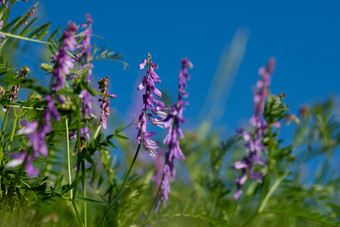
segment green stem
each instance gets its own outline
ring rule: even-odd
[[[162,183],[164,178],[165,173],[163,171],[163,174],[159,185],[157,190],[156,195],[154,198],[152,203],[145,218],[143,223],[142,226],[145,226],[146,222],[147,221],[150,214],[152,210],[155,206],[157,199],[158,196],[160,192]]]
[[[83,194],[83,198],[86,199],[86,175],[85,162],[83,159],[82,164],[82,178]],[[84,226],[87,227],[87,204],[85,200],[84,203]]]
[[[106,219],[113,208],[116,204],[119,198],[124,187],[132,169],[136,160],[141,146],[142,140],[144,138],[141,138],[140,143],[138,145],[135,155],[131,164],[125,176],[122,184],[114,200],[110,206],[109,209],[106,214],[101,220],[98,226],[102,226],[102,225]]]
[[[9,108],[7,108],[6,111],[3,123],[1,135],[0,146],[0,166],[4,165],[3,164],[3,157],[4,143],[4,139],[6,126],[9,114]]]
[[[68,123],[68,119],[66,116],[65,120],[66,134],[67,156],[67,163],[68,177],[69,185],[73,184],[72,183],[71,168],[71,161],[70,163],[71,157],[69,141],[69,134]],[[70,193],[70,197],[72,200],[73,196],[73,191],[71,188]]]
[[[270,176],[272,165],[271,167],[272,162],[273,148],[273,143],[272,124],[270,124],[268,125],[269,141],[269,151],[268,160],[267,171],[263,185],[262,192],[261,191],[260,201],[262,201],[264,197],[267,192],[267,190],[270,184]]]
[[[80,109],[78,109],[77,124],[77,169],[76,173],[74,189],[74,193],[72,199],[72,203],[76,212],[76,214],[82,226],[84,226],[84,225],[79,214],[79,211],[77,211],[77,207],[75,197],[76,199],[78,188],[79,180],[79,176],[81,160],[80,161],[81,155],[81,138],[80,129],[81,113]]]
[[[258,213],[261,213],[265,207],[273,193],[284,179],[287,177],[288,173],[285,174],[275,181],[275,182],[265,197],[259,209],[258,208]]]
[[[84,225],[81,218],[79,210],[75,201],[76,200],[72,200],[72,204],[74,209],[79,222],[81,225],[81,226],[85,226]]]
[[[11,133],[8,146],[7,149],[7,151],[10,151],[11,145],[12,140],[13,142],[14,137],[17,124],[18,120],[18,117],[17,117],[14,109],[13,111],[15,118],[13,124]]]

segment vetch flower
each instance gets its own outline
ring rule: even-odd
[[[265,107],[265,102],[268,96],[268,87],[270,83],[271,76],[275,67],[275,59],[269,59],[267,66],[261,67],[259,73],[261,76],[260,80],[256,83],[256,86],[254,90],[254,111],[253,115],[250,120],[250,123],[253,127],[252,133],[248,132],[243,129],[236,131],[245,142],[245,146],[248,156],[243,158],[243,161],[238,161],[233,164],[232,168],[242,171],[242,175],[238,178],[234,180],[237,186],[237,190],[234,196],[234,200],[238,200],[242,193],[242,186],[248,178],[247,172],[251,180],[257,180],[258,182],[262,182],[261,179],[264,175],[260,172],[254,172],[254,166],[257,165],[261,167],[265,166],[266,164],[265,160],[260,156],[265,147],[262,143],[263,135],[267,127],[267,123],[264,119],[262,115]],[[279,121],[273,127],[280,127]]]
[[[107,117],[111,116],[110,115],[110,110],[109,108],[110,102],[109,98],[115,98],[116,96],[116,95],[108,93],[108,86],[110,86],[109,81],[109,76],[107,77],[102,79],[98,81],[99,87],[99,89],[102,91],[100,92],[104,94],[108,97],[103,96],[97,101],[102,102],[100,106],[101,110],[102,108],[101,114],[100,123],[103,127],[105,130],[107,127],[106,123],[107,121]]]
[[[28,176],[33,177],[39,176],[39,173],[37,169],[33,167],[32,160],[32,156],[29,154],[28,154],[26,150],[22,150],[20,154],[8,153],[8,156],[12,158],[14,158],[6,164],[6,168],[12,168],[16,167],[25,163],[25,169]]]
[[[137,141],[140,145],[141,141],[145,150],[149,152],[152,157],[156,156],[156,155],[160,148],[158,147],[159,143],[158,141],[153,141],[151,138],[157,133],[150,131],[148,133],[146,127],[147,123],[146,114],[151,122],[154,126],[164,127],[164,123],[161,122],[166,118],[167,114],[164,112],[166,108],[163,102],[155,99],[153,95],[154,94],[160,98],[163,94],[155,87],[155,83],[160,83],[161,81],[159,77],[154,70],[159,68],[158,66],[150,60],[152,55],[148,54],[148,60],[144,59],[142,63],[138,66],[141,70],[147,65],[147,72],[145,76],[143,76],[142,82],[138,85],[137,90],[141,90],[145,88],[145,93],[143,96],[143,107],[141,113],[139,117],[139,122],[137,128],[138,130]],[[155,118],[151,113],[146,113],[149,109],[154,115],[159,116]]]
[[[68,50],[72,51],[75,50],[76,45],[77,43],[74,37],[77,31],[77,25],[73,22],[69,22],[63,34],[63,43],[58,50],[56,54],[52,56],[52,63],[55,63],[53,73],[55,80],[55,81],[52,86],[52,87],[54,91],[58,91],[63,88],[64,88],[66,80],[64,75],[68,75],[70,72],[70,68],[73,68],[74,64],[74,60],[71,57],[67,52]]]
[[[191,79],[187,71],[187,68],[192,68],[193,66],[191,62],[186,58],[181,59],[182,66],[179,75],[178,95],[178,99],[176,103],[169,109],[169,113],[167,117],[163,123],[164,127],[168,128],[168,133],[162,143],[168,145],[168,151],[165,155],[165,162],[163,170],[163,178],[160,186],[161,188],[159,201],[162,200],[163,202],[163,206],[165,206],[165,203],[168,199],[168,195],[170,192],[170,186],[169,179],[175,177],[174,159],[184,160],[185,157],[180,147],[178,138],[185,138],[180,127],[179,128],[179,123],[185,123],[185,119],[183,115],[184,106],[190,104],[183,101],[183,97],[187,97],[189,95],[186,91],[186,80]],[[160,205],[158,203],[155,211],[157,211]],[[154,121],[159,124],[156,118]]]

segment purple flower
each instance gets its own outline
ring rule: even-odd
[[[60,121],[60,117],[58,111],[55,106],[55,104],[53,98],[49,93],[47,96],[46,94],[46,98],[48,110],[53,118],[54,118],[54,120],[58,122]]]
[[[77,31],[77,26],[74,22],[69,22],[67,26],[67,28],[64,32],[63,37],[63,43],[60,47],[56,53],[57,54],[52,56],[52,63],[55,63],[53,74],[55,79],[55,83],[52,86],[52,87],[54,91],[58,91],[63,88],[64,88],[65,84],[65,76],[63,75],[68,75],[70,72],[70,68],[73,68],[74,64],[74,62],[67,52],[69,50],[73,51],[74,50],[77,43],[74,37]]]
[[[267,89],[270,84],[270,78],[273,71],[275,67],[275,59],[269,59],[267,66],[260,68],[259,73],[261,76],[260,80],[257,82],[256,87],[254,91],[254,111],[253,115],[250,120],[250,123],[253,127],[252,133],[248,132],[243,129],[237,130],[238,133],[245,142],[245,146],[248,156],[242,159],[244,160],[235,162],[232,166],[234,169],[242,171],[242,175],[234,181],[237,186],[237,190],[234,196],[234,200],[238,200],[242,193],[242,189],[241,188],[248,178],[247,173],[248,171],[250,180],[257,180],[258,182],[262,182],[261,179],[264,175],[260,172],[254,172],[254,165],[258,165],[262,167],[266,165],[265,159],[261,158],[260,156],[265,147],[262,143],[263,135],[267,127],[267,122],[264,120],[262,115],[265,107],[265,100],[267,99],[268,93]],[[280,127],[279,122],[275,125]]]
[[[186,82],[190,77],[187,71],[187,68],[192,68],[193,66],[191,62],[186,58],[181,59],[182,66],[179,75],[178,98],[177,102],[169,109],[169,113],[167,117],[164,121],[164,127],[168,128],[168,133],[162,143],[168,145],[168,151],[165,156],[165,161],[163,173],[163,179],[161,183],[161,187],[160,198],[163,202],[163,206],[165,206],[165,203],[168,199],[168,195],[170,192],[170,185],[169,183],[170,177],[175,177],[174,160],[177,159],[184,160],[185,157],[181,150],[179,143],[178,137],[183,138],[184,136],[180,127],[179,128],[179,123],[185,123],[185,120],[183,116],[183,112],[185,105],[188,105],[188,103],[183,101],[183,97],[187,97],[188,95],[185,89],[187,88]],[[156,212],[159,206],[157,205]]]
[[[90,44],[92,31],[92,25],[93,21],[90,14],[86,14],[86,18],[87,22],[82,24],[81,26],[82,28],[86,28],[84,32],[82,32],[81,42],[77,47],[77,49],[80,49],[79,53],[77,57],[77,61],[79,62],[83,59],[85,63],[79,68],[84,69],[88,69],[86,77],[86,82],[90,83],[92,75],[92,71],[93,65],[94,64],[90,63],[91,59],[91,48]]]
[[[107,96],[108,97],[103,96],[99,99],[97,100],[103,103],[100,106],[101,110],[102,108],[101,114],[100,123],[103,127],[105,130],[107,126],[106,124],[107,116],[108,118],[110,114],[110,110],[109,108],[110,102],[109,97],[111,98],[115,98],[116,96],[116,95],[108,93],[108,86],[110,86],[109,81],[109,76],[107,77],[102,79],[98,81],[99,87],[100,90],[101,88],[101,92]]]
[[[82,127],[84,128],[80,128],[80,133],[81,137],[85,138],[89,138],[90,136],[90,131],[88,127]],[[74,131],[69,133],[69,138],[72,140],[77,138],[77,130]]]
[[[159,67],[150,60],[151,56],[148,54],[148,60],[144,59],[142,63],[138,67],[141,69],[143,69],[147,63],[147,73],[143,78],[141,84],[138,85],[137,90],[141,90],[145,88],[146,90],[143,96],[143,107],[141,113],[139,117],[138,130],[137,140],[139,144],[143,141],[143,146],[146,151],[148,151],[151,156],[155,156],[159,150],[159,142],[150,139],[157,133],[153,132],[147,132],[146,127],[147,123],[146,116],[147,115],[151,123],[156,126],[163,128],[165,123],[161,122],[166,118],[167,114],[164,112],[166,108],[163,102],[155,99],[153,95],[154,94],[160,98],[163,94],[155,87],[155,83],[161,83],[159,76],[153,71]],[[147,112],[149,109],[154,115],[158,115],[159,117],[154,118],[152,114]]]
[[[32,156],[29,154],[28,154],[26,150],[22,150],[22,151],[20,154],[8,153],[8,156],[14,158],[6,164],[6,165],[7,168],[11,168],[16,167],[25,163],[25,169],[28,176],[33,177],[39,176],[39,173],[37,169],[33,167],[32,162]]]

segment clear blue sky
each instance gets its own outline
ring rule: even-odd
[[[86,13],[90,13],[94,21],[93,29],[95,34],[105,37],[105,42],[114,50],[122,53],[130,67],[127,71],[123,71],[122,65],[118,63],[104,62],[96,63],[94,71],[97,77],[111,75],[112,92],[119,96],[112,103],[123,115],[132,102],[132,94],[135,90],[137,77],[141,78],[137,66],[149,52],[153,55],[153,61],[159,65],[158,75],[164,80],[160,87],[167,90],[175,98],[181,57],[187,56],[194,63],[194,69],[190,71],[192,78],[188,83],[189,99],[190,104],[185,113],[191,126],[197,125],[198,114],[201,109],[211,81],[217,69],[219,59],[226,45],[230,44],[237,29],[243,27],[249,31],[249,38],[242,63],[230,92],[222,122],[231,131],[235,130],[242,122],[250,117],[252,112],[252,88],[258,78],[257,69],[266,63],[270,55],[277,59],[277,67],[272,79],[272,92],[276,94],[282,92],[287,94],[286,100],[295,112],[301,103],[312,102],[326,98],[330,92],[338,95],[340,82],[340,26],[340,4],[339,0],[319,1],[285,1],[284,5],[275,1],[228,1],[224,0],[190,1],[119,0],[113,1],[68,0],[50,1],[41,1],[38,8],[42,15],[41,23],[45,21],[52,21],[54,26],[61,25],[63,29],[70,19],[78,24],[83,22]],[[26,3],[18,3],[27,8],[37,1],[30,1]]]

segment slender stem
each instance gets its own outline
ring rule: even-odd
[[[119,198],[124,187],[132,169],[136,160],[141,146],[142,141],[142,137],[138,146],[135,155],[131,164],[126,174],[125,175],[123,182],[114,200],[110,206],[109,209],[106,213],[104,217],[103,217],[98,225],[98,226],[102,226],[103,222],[105,221],[112,209],[116,204]]]
[[[43,108],[37,108],[29,106],[25,106],[17,105],[10,104],[6,105],[8,104],[4,105],[7,107],[11,107],[25,109],[30,109],[39,110],[43,111],[45,109]]]
[[[81,218],[79,210],[75,201],[76,200],[72,200],[72,204],[74,209],[79,222],[81,225],[81,226],[85,226],[84,225]]]
[[[2,130],[0,145],[0,167],[2,167],[3,163],[3,155],[4,143],[3,145],[5,131],[6,127],[6,125],[9,113],[9,108],[7,108],[6,111],[3,123]],[[1,180],[2,176],[0,173],[0,198],[2,198],[2,191]]]
[[[280,184],[286,177],[289,174],[287,173],[285,174],[275,181],[275,182],[265,197],[259,209],[258,208],[258,213],[261,213],[268,202],[271,196],[276,189]]]
[[[153,200],[151,205],[146,216],[142,225],[143,226],[145,226],[146,221],[147,221],[150,214],[152,210],[155,206],[157,199],[158,196],[160,192],[162,183],[164,178],[165,173],[163,171],[163,174],[159,185],[157,190],[156,195]]]
[[[72,183],[71,168],[71,156],[70,152],[69,137],[68,120],[67,116],[65,119],[66,134],[66,138],[67,154],[67,163],[68,177],[69,185],[73,184]],[[71,188],[70,193],[70,197],[72,200],[73,196],[73,191]]]
[[[0,146],[0,166],[4,165],[3,164],[3,157],[4,143],[4,139],[6,126],[9,114],[9,108],[7,108],[6,111],[3,123],[1,135]]]
[[[77,119],[77,157],[77,168],[75,180],[74,193],[72,199],[72,203],[76,212],[78,219],[83,227],[84,225],[79,214],[79,210],[78,212],[77,209],[76,200],[75,199],[77,194],[79,181],[79,176],[81,160],[80,161],[81,155],[81,149],[80,126],[81,116],[81,112],[79,109]]]
[[[261,191],[260,201],[262,201],[265,195],[270,184],[270,174],[272,166],[271,167],[272,162],[273,148],[273,143],[272,124],[270,124],[268,125],[269,141],[269,155],[268,160],[267,171],[263,185],[262,192]]]
[[[12,140],[13,142],[14,137],[17,124],[18,120],[18,116],[17,118],[14,108],[13,110],[13,114],[14,112],[15,118],[13,124],[11,133],[8,146],[7,149],[7,151],[10,151],[11,145]]]
[[[83,198],[86,199],[86,175],[85,162],[83,159],[82,164],[82,178],[83,194]],[[84,226],[87,227],[87,204],[85,200],[84,203]]]

